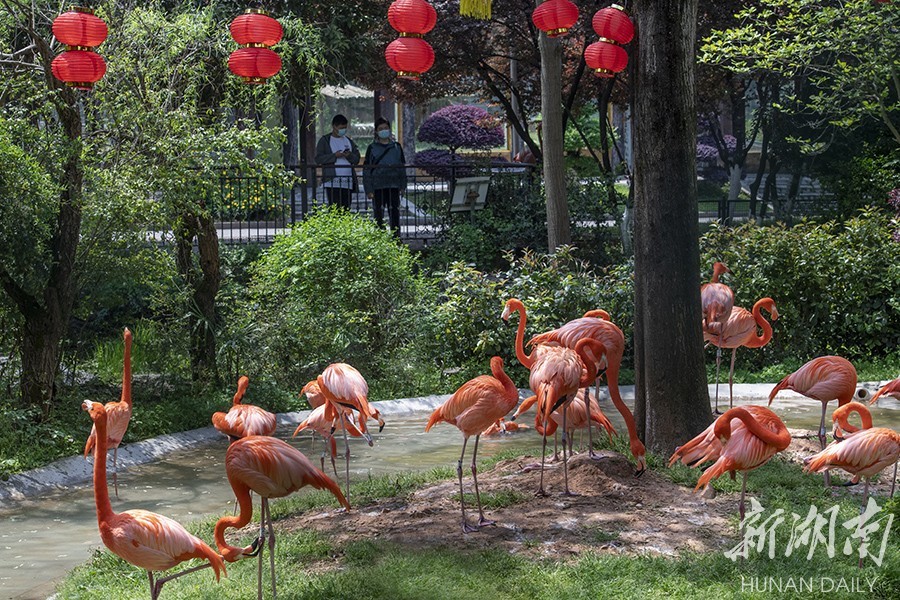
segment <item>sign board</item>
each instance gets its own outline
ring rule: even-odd
[[[451,200],[450,211],[455,212],[472,211],[484,208],[488,189],[490,182],[490,177],[467,177],[465,178],[457,178],[454,183],[454,187],[453,196]]]

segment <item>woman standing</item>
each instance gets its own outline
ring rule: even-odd
[[[363,178],[364,188],[368,198],[373,199],[375,220],[380,228],[384,226],[384,208],[388,208],[390,228],[398,238],[400,233],[399,216],[400,195],[407,185],[407,178],[404,153],[400,144],[392,139],[390,122],[380,116],[375,122],[375,142],[368,147],[363,165]]]
[[[360,152],[354,141],[347,135],[348,119],[339,113],[332,118],[332,132],[321,137],[317,143],[316,152],[316,163],[323,166],[322,172],[323,186],[326,191],[328,205],[338,205],[349,210],[353,191],[357,190],[357,178],[353,166],[359,164],[360,158]]]

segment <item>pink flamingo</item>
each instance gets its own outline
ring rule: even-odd
[[[834,423],[833,430],[833,436],[836,443],[843,441],[847,436],[873,427],[873,422],[870,411],[862,404],[854,401],[836,409],[831,416]],[[861,422],[861,426],[857,427],[849,423],[849,415],[854,412],[858,414]],[[893,497],[895,491],[897,471],[898,464],[895,463],[892,478],[891,497]],[[844,485],[856,485],[860,478],[857,474],[851,481]]]
[[[379,422],[379,431],[383,430],[385,423],[378,410],[371,406],[368,401],[368,384],[357,369],[346,363],[335,363],[328,366],[316,379],[320,391],[326,400],[326,418],[333,422],[332,432],[337,430],[339,420],[342,425],[345,443],[346,497],[350,498],[350,481],[349,468],[350,452],[346,409],[359,411],[360,415],[358,428],[371,447],[374,443],[366,427],[366,419],[373,418]]]
[[[482,432],[481,435],[485,437],[493,436],[505,433],[511,433],[519,431],[525,431],[530,429],[527,425],[523,425],[513,421],[507,421],[503,418],[500,418]]]
[[[610,396],[613,403],[625,422],[629,436],[631,452],[637,463],[636,477],[642,475],[646,468],[645,447],[638,437],[633,415],[622,399],[618,385],[618,379],[624,348],[624,336],[617,326],[605,319],[591,316],[579,318],[569,322],[557,329],[533,337],[528,343],[534,348],[532,358],[525,354],[523,344],[525,326],[527,317],[524,306],[518,299],[510,299],[506,304],[503,315],[505,321],[512,312],[519,312],[520,318],[516,338],[516,354],[522,364],[528,366],[523,360],[533,360],[542,347],[553,344],[558,344],[572,349],[581,338],[591,338],[600,341],[605,349],[605,355],[597,366],[598,370],[605,368]],[[589,447],[593,457],[592,435],[589,428]],[[605,311],[593,311],[587,314],[605,314]]]
[[[314,466],[302,453],[280,439],[266,436],[248,436],[231,443],[226,453],[225,463],[228,480],[239,502],[240,512],[238,516],[226,516],[219,519],[214,527],[214,537],[219,551],[227,562],[232,562],[258,555],[258,599],[262,599],[263,548],[267,537],[270,559],[271,584],[274,598],[276,591],[274,556],[275,536],[268,500],[286,496],[306,486],[330,491],[343,507],[349,510],[350,506],[336,483]],[[229,528],[242,528],[250,522],[253,512],[251,490],[261,497],[260,535],[252,544],[244,548],[230,546],[225,539],[225,531]]]
[[[462,451],[457,467],[460,489],[460,497],[462,516],[462,528],[464,533],[475,532],[481,527],[496,523],[485,518],[478,488],[476,461],[478,443],[481,433],[493,423],[507,414],[514,408],[518,399],[518,389],[503,369],[503,359],[496,356],[491,359],[491,376],[485,375],[479,376],[466,382],[443,404],[433,412],[425,428],[426,432],[439,422],[447,422],[457,427],[464,436]],[[466,519],[463,495],[462,468],[466,444],[472,435],[476,436],[472,457],[471,469],[480,518],[476,526],[470,525]]]
[[[716,462],[721,456],[723,448],[723,443],[717,436],[715,432],[715,420],[708,428],[683,445],[676,448],[668,463],[670,468],[677,460],[690,467],[699,467],[708,461]],[[757,420],[764,419],[772,412],[764,407],[755,405],[748,405],[743,407],[748,412]],[[737,435],[740,430],[745,427],[744,422],[735,418],[732,422],[732,436]]]
[[[555,434],[557,427],[566,427],[566,436],[568,440],[568,446],[569,456],[573,454],[574,435],[576,430],[588,428],[594,425],[605,430],[610,440],[616,432],[612,424],[602,411],[594,398],[590,396],[589,401],[591,413],[589,420],[585,411],[584,403],[576,402],[570,402],[552,412],[546,431],[546,435]],[[535,429],[539,434],[544,435],[544,428],[536,414],[535,423]],[[587,388],[582,393],[588,394]]]
[[[110,551],[132,564],[147,571],[150,586],[151,600],[156,600],[166,582],[207,567],[212,567],[218,582],[220,575],[227,575],[223,559],[205,543],[187,532],[182,525],[167,517],[151,512],[137,509],[116,514],[112,509],[108,492],[106,465],[108,430],[108,413],[102,404],[85,400],[81,406],[91,416],[96,434],[94,449],[93,484],[99,529],[102,541]],[[164,571],[192,558],[206,559],[207,563],[166,577],[154,579],[153,571]]]
[[[131,371],[131,357],[132,335],[129,329],[125,327],[124,334],[124,347],[122,389],[120,401],[106,403],[105,408],[107,416],[107,441],[108,447],[113,449],[113,476],[115,495],[118,499],[117,474],[117,450],[127,430],[132,414]],[[96,426],[93,426],[84,449],[85,459],[95,447],[97,439]]]
[[[231,441],[252,435],[263,435],[270,436],[274,434],[277,424],[276,416],[272,413],[254,405],[242,403],[243,397],[249,385],[249,377],[241,376],[238,381],[238,389],[233,398],[233,404],[227,413],[215,412],[211,419],[214,427],[219,431],[229,437]]]
[[[881,396],[891,396],[899,400],[900,400],[900,378],[898,378],[881,387],[872,398],[870,401],[870,405],[875,403]]]
[[[723,262],[715,262],[713,268],[713,274],[710,282],[702,285],[700,289],[703,318],[703,331],[716,335],[720,334],[724,325],[731,313],[734,302],[733,291],[726,285],[719,282],[719,277],[725,273],[731,272]]]
[[[705,490],[713,480],[728,472],[741,471],[743,475],[739,509],[742,525],[745,517],[745,508],[744,504],[748,472],[766,463],[771,457],[787,448],[791,440],[790,434],[782,421],[770,410],[764,407],[756,407],[752,412],[747,408],[739,407],[730,409],[718,418],[710,427],[722,447],[716,462],[704,471],[698,481],[695,490],[702,486]],[[708,437],[709,428],[689,443]],[[739,419],[744,426],[737,426],[732,420]]]
[[[325,417],[326,408],[324,405],[320,405],[311,412],[307,419],[300,423],[293,433],[292,437],[296,437],[298,433],[304,430],[309,429],[320,434],[329,448],[331,461],[335,475],[338,476],[336,468],[335,458],[336,454],[336,439],[332,430],[333,422]],[[346,423],[348,434],[353,437],[363,437],[363,435],[353,423]],[[324,472],[324,465],[325,455],[327,450],[323,450],[321,457],[321,468]],[[344,420],[340,420],[335,431],[344,429]]]
[[[774,302],[771,298],[766,297],[759,300],[755,303],[751,312],[741,307],[733,306],[730,316],[721,329],[721,333],[717,336],[704,331],[704,339],[717,346],[716,359],[716,379],[715,414],[721,414],[718,409],[718,394],[719,372],[722,352],[722,348],[732,348],[731,364],[729,375],[729,387],[730,395],[729,408],[733,407],[733,375],[737,347],[757,348],[763,347],[771,340],[773,332],[770,323],[761,315],[761,309],[766,309],[770,314],[773,321],[778,319],[779,315]],[[757,328],[762,328],[762,335],[757,335]]]
[[[804,459],[804,471],[821,473],[833,468],[840,468],[854,476],[854,481],[858,481],[860,477],[865,477],[865,483],[862,502],[861,513],[865,510],[871,477],[892,464],[895,464],[895,475],[892,482],[891,497],[893,497],[896,478],[896,464],[900,455],[900,434],[888,428],[879,427],[874,429],[870,427],[859,430],[844,437],[842,441],[834,443],[815,455]],[[861,405],[855,409],[863,418],[863,424],[866,424],[865,414],[870,425],[871,419],[866,408]],[[858,567],[862,568],[863,560],[860,556]]]

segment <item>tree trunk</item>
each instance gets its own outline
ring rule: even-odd
[[[695,150],[696,126],[694,68],[696,23],[698,0],[659,0],[655,2],[642,2],[635,12],[640,39],[635,81],[635,320],[636,415],[650,449],[665,454],[706,427],[712,419],[705,373],[699,289],[700,275],[698,208],[696,199]]]
[[[299,161],[299,110],[289,93],[282,96],[282,124],[285,129],[286,138],[282,146],[282,156],[283,164],[286,169],[297,165]]]
[[[221,283],[219,252],[217,233],[211,216],[183,214],[176,231],[176,262],[180,273],[191,292],[192,305],[189,309],[190,353],[192,377],[193,381],[220,383],[216,359],[216,337],[217,316],[216,297]],[[193,241],[196,236],[199,253],[199,273],[194,264]]]
[[[562,71],[562,47],[559,40],[547,37],[546,33],[540,33],[539,41],[541,60],[541,90],[543,153],[543,174],[545,187],[548,237],[548,246],[551,252],[559,246],[570,243],[571,239],[565,180],[561,83]]]

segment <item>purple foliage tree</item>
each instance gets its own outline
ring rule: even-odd
[[[451,153],[455,153],[458,148],[465,148],[479,150],[486,150],[501,145],[504,140],[503,133],[499,119],[480,107],[468,105],[453,105],[438,110],[427,117],[419,129],[417,140],[447,147]]]

